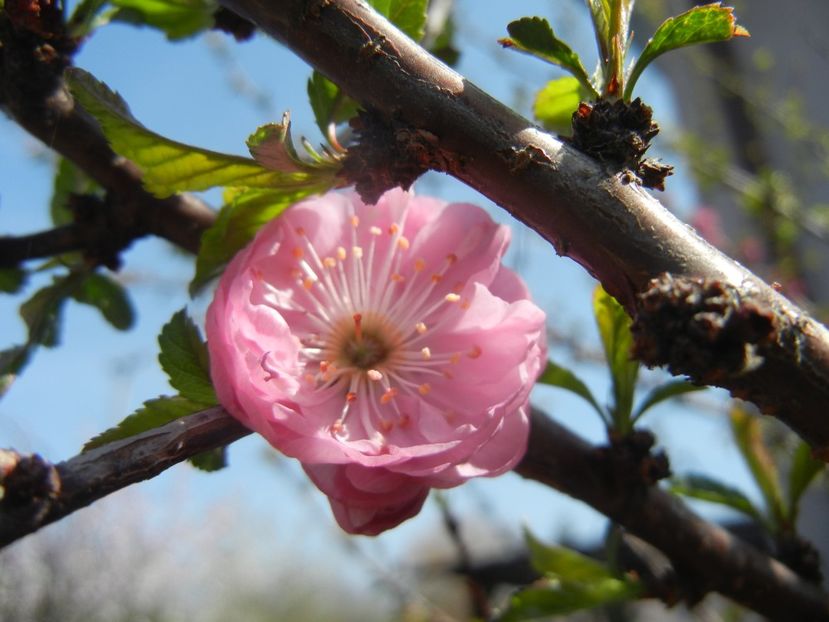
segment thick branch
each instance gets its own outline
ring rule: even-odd
[[[26,458],[18,465],[16,454],[4,450],[0,456],[0,473],[5,473],[5,481],[0,481],[4,493],[0,502],[0,548],[106,496],[131,484],[152,478],[174,465],[202,452],[228,444],[251,433],[219,407],[214,407],[122,441],[114,442],[81,454],[53,467],[38,457]]]
[[[639,293],[646,289],[650,280],[666,272],[678,277],[703,278],[733,287],[743,302],[749,302],[774,315],[774,330],[756,354],[763,357],[763,365],[720,375],[715,382],[756,403],[767,413],[777,416],[812,444],[818,455],[829,460],[829,331],[750,272],[706,243],[643,190],[606,171],[596,162],[550,136],[492,98],[434,58],[358,0],[286,0],[277,5],[266,0],[221,0],[222,4],[250,20],[289,47],[336,82],[353,98],[391,123],[407,125],[422,136],[434,137],[439,157],[425,157],[424,161],[445,163],[444,169],[495,201],[551,241],[559,254],[571,257],[591,273],[635,315]],[[687,372],[674,366],[675,373]]]
[[[523,476],[538,481],[585,502],[665,553],[681,576],[694,586],[693,598],[714,590],[770,617],[783,620],[829,620],[829,598],[778,561],[764,555],[721,528],[696,516],[679,499],[657,488],[646,486],[622,473],[607,452],[591,446],[542,414],[535,412],[528,453],[515,471]],[[249,433],[218,406],[180,419],[155,430],[87,452],[53,467],[40,460],[25,459],[20,465],[14,463],[15,455],[5,451],[6,465],[0,453],[0,473],[5,472],[4,496],[0,506],[0,547],[126,486],[155,476],[171,466],[205,450],[228,444]]]

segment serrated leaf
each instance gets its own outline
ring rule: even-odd
[[[158,339],[160,347],[159,361],[171,384],[183,397],[203,405],[214,405],[218,402],[210,380],[210,372],[208,352],[197,327],[187,315],[186,310],[182,309],[174,314],[170,321],[163,326]]]
[[[564,68],[575,76],[587,91],[591,93],[593,98],[597,98],[598,94],[591,83],[588,75],[582,64],[578,55],[565,43],[556,37],[552,28],[546,19],[538,17],[525,17],[510,23],[507,27],[510,37],[499,40],[502,46],[513,48]]]
[[[123,99],[85,71],[74,68],[66,70],[65,76],[73,94],[86,110],[98,120],[104,133],[116,152],[137,164],[144,173],[143,182],[148,191],[162,198],[181,191],[198,191],[217,186],[242,187],[326,190],[335,184],[334,171],[327,169],[316,172],[286,173],[266,169],[253,159],[218,153],[172,141],[146,129],[132,115]]]
[[[633,415],[633,421],[637,420],[648,410],[658,404],[666,400],[689,393],[699,391],[705,389],[705,386],[697,386],[685,380],[673,380],[660,385],[652,389],[641,402]]]
[[[631,359],[632,339],[630,328],[631,320],[621,305],[599,285],[594,291],[593,304],[594,314],[611,374],[614,398],[612,413],[614,423],[620,432],[630,431],[633,400],[639,369],[639,362]]]
[[[219,447],[214,449],[202,452],[195,455],[188,459],[193,466],[205,472],[214,472],[222,469],[227,466],[226,447]]]
[[[138,25],[146,25],[162,31],[171,40],[178,40],[190,37],[212,27],[214,23],[213,15],[218,8],[218,4],[212,0],[110,0],[111,4],[118,9],[111,18],[114,21],[121,21]]]
[[[535,118],[548,130],[562,134],[569,134],[572,129],[572,115],[578,108],[580,103],[589,98],[589,94],[575,77],[566,76],[547,83],[537,94],[534,102],[533,111]]]
[[[535,537],[530,531],[525,529],[524,536],[530,555],[530,560],[533,566],[539,573],[549,576],[553,576],[563,581],[582,583],[590,583],[605,579],[615,577],[608,568],[599,562],[571,549],[557,546],[546,545]]]
[[[770,515],[777,527],[782,528],[785,522],[785,515],[778,471],[775,463],[763,442],[759,418],[750,414],[739,404],[735,404],[729,414],[733,436],[739,450],[763,496]]]
[[[53,192],[50,202],[50,215],[53,224],[57,226],[65,225],[74,221],[74,217],[68,206],[69,197],[73,194],[88,194],[96,191],[100,187],[69,160],[61,157],[57,163],[53,186]]]
[[[343,94],[338,86],[317,71],[314,71],[307,85],[307,92],[317,125],[324,136],[328,136],[328,125],[332,122],[336,124],[344,122],[357,114],[358,105],[354,100]]]
[[[122,285],[116,281],[102,274],[93,273],[83,280],[73,294],[73,298],[77,301],[97,308],[108,323],[118,330],[128,330],[133,326],[135,318],[134,310],[127,294]]]
[[[12,294],[19,292],[25,284],[28,278],[28,273],[24,270],[20,268],[0,268],[0,292]]]
[[[551,616],[561,615],[592,608],[637,599],[645,592],[641,584],[632,580],[607,578],[588,584],[559,582],[551,581],[548,588],[536,587],[523,590],[511,597],[508,609],[498,618],[498,622],[517,622],[527,620],[547,619]]]
[[[599,414],[603,421],[608,424],[606,415],[584,382],[580,379],[571,371],[551,361],[548,361],[546,368],[537,381],[541,383],[546,384],[568,390],[586,400]]]
[[[624,99],[630,99],[634,85],[645,68],[655,59],[666,52],[689,45],[723,41],[736,37],[750,36],[747,30],[737,24],[732,7],[722,7],[720,2],[695,7],[662,23],[647,44],[631,70],[625,89]]]
[[[371,6],[412,39],[418,42],[423,37],[427,16],[428,0],[367,0]]]
[[[310,143],[304,142],[306,150],[314,161],[303,160],[297,152],[292,141],[290,129],[290,114],[285,112],[281,123],[270,123],[260,127],[247,139],[246,143],[251,154],[257,163],[270,170],[286,173],[307,173],[311,175],[315,175],[327,170],[332,176],[340,168],[340,164],[332,157],[321,156],[310,148]]]
[[[791,526],[795,527],[798,515],[800,499],[816,476],[824,470],[825,463],[813,457],[811,448],[805,441],[800,441],[794,453],[789,473],[788,498],[788,518]]]
[[[586,0],[590,10],[597,41],[602,58],[609,58],[609,53],[611,36],[610,31],[610,26],[612,18],[610,0]]]
[[[115,426],[94,437],[84,445],[82,451],[87,451],[114,441],[121,440],[164,425],[170,422],[185,416],[205,409],[210,406],[189,400],[181,396],[162,396],[157,398],[146,401],[142,407]]]
[[[248,190],[238,194],[221,209],[215,222],[203,235],[197,258],[195,275],[189,287],[191,296],[195,296],[210,280],[218,276],[232,257],[248,243],[262,226],[275,218],[288,207],[311,193],[306,190],[289,192],[270,190]]]
[[[722,505],[729,507],[762,522],[763,518],[762,514],[742,492],[734,488],[707,476],[696,474],[691,474],[686,476],[673,479],[669,488],[673,493]]]

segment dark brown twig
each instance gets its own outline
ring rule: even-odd
[[[556,249],[584,266],[634,315],[637,309],[637,296],[659,274],[715,280],[735,289],[743,302],[749,302],[773,314],[775,329],[764,346],[763,364],[718,379],[719,386],[739,391],[744,398],[758,401],[764,411],[781,419],[811,444],[819,456],[829,461],[829,331],[753,274],[706,243],[643,190],[608,172],[597,162],[555,139],[495,100],[423,50],[358,0],[286,0],[277,6],[266,0],[221,0],[223,4],[255,23],[260,29],[278,39],[340,85],[351,96],[391,126],[407,125],[407,135],[429,136],[437,152],[417,155],[420,162],[443,162],[445,170],[489,197],[544,236]],[[430,144],[421,140],[418,149]]]

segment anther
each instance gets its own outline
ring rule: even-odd
[[[428,383],[424,383],[420,385],[419,384],[418,391],[420,394],[425,396],[431,392],[431,387]]]
[[[404,281],[405,281],[405,277],[404,277],[398,273],[393,273],[390,278],[392,282],[400,283]]]
[[[373,381],[378,381],[382,379],[383,375],[381,372],[375,369],[371,369],[366,372],[369,379]]]
[[[410,246],[410,244],[409,240],[405,237],[401,236],[398,240],[397,243],[398,247],[402,250],[408,250]]]
[[[358,246],[354,246],[353,248],[352,246],[352,254],[354,258],[358,259],[362,259],[363,255],[363,250],[362,248]]]
[[[359,217],[355,215],[351,216],[350,221],[353,227],[358,227],[360,222]]]
[[[328,268],[334,268],[336,265],[336,260],[332,257],[326,257],[323,261],[324,266]]]
[[[423,322],[418,322],[415,326],[415,330],[420,334],[422,334],[426,332],[427,328],[426,324]]]
[[[395,223],[394,223],[389,226],[388,231],[389,235],[393,235],[396,234],[399,230],[399,226]]]
[[[434,283],[438,283],[442,280],[443,276],[439,274],[433,274],[431,277],[432,282]]]
[[[382,234],[382,230],[379,227],[375,226],[371,226],[369,230],[370,234],[374,236],[379,236]]]
[[[345,260],[347,256],[347,252],[345,248],[341,246],[340,245],[337,249],[337,257],[340,261],[344,261]]]
[[[424,360],[430,360],[431,358],[431,352],[429,347],[423,347],[421,350],[421,355]]]
[[[350,404],[351,403],[355,402],[357,399],[357,394],[354,392],[350,391],[346,393],[346,402]]]
[[[297,227],[296,230],[295,230],[298,235],[302,237],[305,237],[306,233],[305,229],[302,227]]]
[[[415,260],[414,264],[414,268],[416,272],[420,272],[424,270],[425,268],[425,260],[421,258],[419,258]]]
[[[397,395],[398,391],[397,389],[392,387],[392,388],[387,389],[380,399],[381,404],[385,405],[389,403]]]
[[[460,300],[460,296],[458,294],[454,293],[450,293],[445,296],[445,300],[450,303],[454,303],[459,301]]]
[[[317,278],[308,277],[303,280],[303,286],[308,290],[312,289],[316,282],[317,282]]]
[[[449,265],[451,265],[455,263],[458,259],[456,254],[452,253],[451,253],[446,256],[447,263],[448,261]]]
[[[302,259],[304,255],[303,249],[302,248],[297,246],[293,248],[292,253],[293,257],[296,259]]]

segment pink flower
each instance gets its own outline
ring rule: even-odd
[[[481,208],[466,204],[448,204],[395,189],[382,196],[376,205],[365,205],[355,193],[331,193],[296,204],[262,230],[226,269],[206,318],[212,377],[221,403],[245,425],[264,436],[276,448],[300,461],[315,484],[328,496],[337,522],[348,532],[374,535],[418,513],[431,487],[449,488],[477,476],[495,476],[512,468],[524,454],[528,435],[528,395],[546,360],[545,314],[530,301],[526,287],[517,275],[500,264],[509,241],[509,228],[495,224]]]

